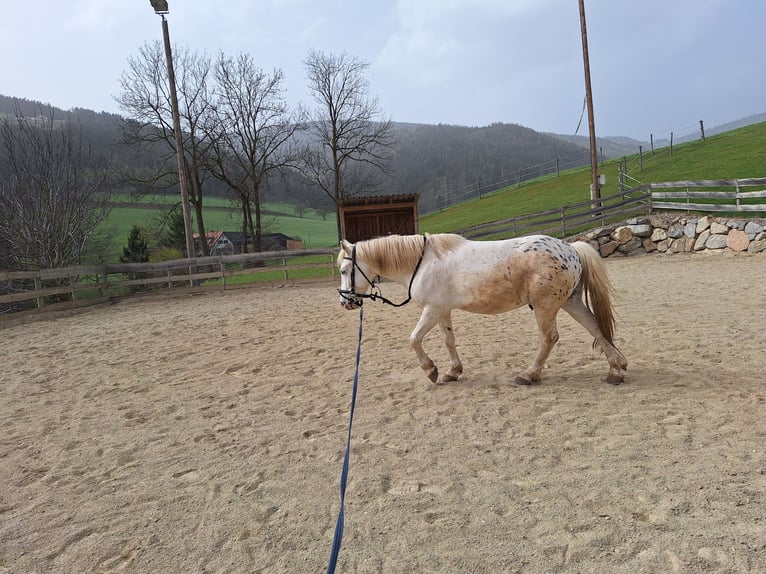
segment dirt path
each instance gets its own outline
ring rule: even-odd
[[[407,340],[419,313],[414,305],[398,309],[366,304],[360,387],[353,433],[345,535],[337,572],[497,573],[590,572],[766,572],[766,256],[676,255],[606,261],[618,291],[618,344],[630,362],[625,385],[605,385],[606,360],[590,347],[588,334],[564,314],[559,318],[561,338],[539,385],[524,389],[509,384],[516,372],[533,358],[537,336],[532,315],[526,308],[497,318],[455,313],[455,329],[466,372],[459,382],[435,387],[421,374]],[[0,573],[55,572],[321,572],[326,569],[338,507],[338,485],[347,426],[359,314],[341,310],[332,284],[168,297],[137,298],[110,305],[0,324]],[[436,331],[425,342],[438,365],[445,366],[446,352]],[[385,284],[387,294],[402,295],[396,286]]]

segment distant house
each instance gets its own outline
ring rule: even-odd
[[[216,255],[242,253],[245,239],[245,234],[238,231],[214,231],[206,233],[206,238],[210,251],[210,255]],[[281,233],[265,233],[261,235],[262,251],[288,251],[299,250],[303,248],[302,240],[289,237]],[[194,234],[195,245],[199,254],[201,251],[199,244],[199,234]],[[248,234],[247,239],[252,243]]]

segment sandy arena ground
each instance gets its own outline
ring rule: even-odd
[[[618,345],[630,361],[625,385],[606,385],[607,364],[583,329],[562,312],[559,322],[561,337],[540,384],[526,389],[510,384],[517,371],[531,360],[538,341],[532,313],[526,308],[493,318],[455,312],[455,329],[466,372],[458,383],[434,386],[423,376],[407,343],[420,311],[413,304],[396,310],[374,302],[366,304],[360,383],[354,424],[344,539],[337,571],[364,573],[703,573],[766,573],[766,254],[650,256],[606,261],[618,293]],[[164,572],[313,573],[326,571],[339,504],[339,479],[347,431],[359,313],[341,310],[332,283],[199,294],[138,297],[115,304],[0,322],[0,573]],[[441,367],[447,362],[438,329],[426,339],[426,348]],[[385,283],[385,294],[399,299],[405,290]]]

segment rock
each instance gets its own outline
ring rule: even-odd
[[[693,238],[687,237],[685,236],[677,238],[672,242],[670,246],[670,250],[672,253],[687,252],[691,252],[694,248],[695,243]]]
[[[684,235],[688,238],[694,238],[696,234],[696,221],[689,221],[684,227]]]
[[[657,242],[667,239],[667,231],[664,229],[655,227],[650,237],[652,241]]]
[[[668,228],[667,233],[668,237],[673,239],[680,238],[684,233],[684,225],[679,222],[674,223]]]
[[[601,227],[596,229],[591,232],[594,239],[599,239],[604,237],[608,237],[614,230],[614,226],[609,226],[605,227]]]
[[[647,253],[650,253],[656,250],[657,250],[657,245],[655,242],[648,238],[644,238],[642,241],[642,245],[644,249]]]
[[[698,219],[696,226],[696,233],[699,234],[708,229],[713,221],[713,217],[708,215]]]
[[[677,217],[671,215],[665,214],[654,214],[650,216],[650,223],[653,227],[657,228],[668,229],[671,224],[677,221]]]
[[[706,249],[712,249],[712,250],[725,248],[727,243],[727,235],[715,234],[711,233],[705,244]]]
[[[628,227],[634,236],[642,238],[651,236],[653,228],[648,224],[629,224]]]
[[[724,234],[728,233],[729,228],[725,225],[721,224],[717,222],[713,222],[711,225],[710,230],[711,230],[711,234]]]
[[[628,226],[624,226],[616,228],[611,235],[612,239],[620,244],[624,244],[633,238],[633,234]]]
[[[750,241],[744,231],[737,229],[732,229],[727,236],[727,247],[732,250],[738,252],[747,251]]]
[[[621,252],[626,254],[630,254],[640,249],[642,245],[640,237],[632,237],[628,242],[619,245],[617,249]]]
[[[710,230],[706,229],[700,233],[695,242],[694,247],[694,251],[700,251],[705,249],[707,241],[710,235]]]
[[[605,243],[600,246],[599,251],[602,257],[603,258],[607,257],[612,254],[616,250],[619,245],[619,243],[615,241],[610,241]]]
[[[758,253],[762,252],[766,250],[766,239],[762,239],[750,242],[747,251],[750,253]]]
[[[752,234],[756,236],[761,233],[762,233],[764,229],[763,226],[755,222],[749,221],[751,222],[747,222],[744,228],[745,233],[749,235]]]
[[[650,218],[646,216],[637,216],[627,220],[627,225],[646,225],[650,224]]]
[[[745,222],[743,220],[735,219],[731,219],[726,222],[727,226],[732,229],[740,230],[744,230],[745,226]]]
[[[658,242],[657,243],[657,251],[663,253],[667,252],[670,243],[670,239],[664,239]]]

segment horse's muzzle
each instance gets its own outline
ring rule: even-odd
[[[361,307],[361,303],[353,292],[344,290],[338,290],[340,297],[340,303],[343,308],[347,310],[352,310]]]

